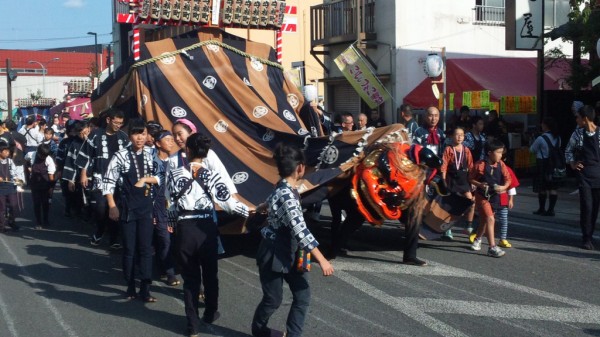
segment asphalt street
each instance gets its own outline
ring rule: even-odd
[[[470,251],[466,236],[457,231],[453,242],[429,240],[421,242],[419,257],[429,261],[428,267],[402,266],[401,228],[393,224],[378,228],[365,225],[351,239],[349,255],[332,261],[336,272],[332,277],[322,277],[316,264],[310,273],[312,300],[305,326],[305,336],[338,336],[342,337],[393,336],[600,336],[600,252],[580,250],[580,234],[577,228],[564,224],[559,219],[516,217],[511,218],[510,239],[514,246],[503,258],[495,259],[485,255],[487,245],[479,252]],[[17,233],[0,234],[0,336],[22,337],[37,336],[101,337],[108,336],[182,336],[186,333],[181,286],[169,287],[156,278],[152,292],[159,302],[151,304],[125,300],[125,287],[120,268],[120,253],[110,252],[106,241],[99,247],[90,246],[88,238],[94,226],[62,216],[62,198],[56,194],[52,208],[52,228],[35,231],[30,207],[19,219],[22,229]],[[220,320],[203,327],[203,336],[250,336],[250,324],[254,310],[262,295],[254,258],[259,238],[247,235],[223,237],[227,254],[220,260]],[[325,249],[329,245],[328,209],[324,207],[321,221],[310,226]],[[287,311],[291,303],[291,294],[286,290],[283,303],[270,322],[271,327],[284,330]]]

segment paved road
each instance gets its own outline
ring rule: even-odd
[[[422,241],[419,255],[431,264],[424,268],[401,265],[402,251],[398,243],[403,231],[392,225],[380,229],[364,226],[351,240],[349,256],[334,260],[335,277],[323,278],[317,266],[311,273],[312,300],[304,336],[338,336],[342,337],[389,336],[600,336],[600,292],[597,287],[600,276],[600,252],[579,250],[579,230],[550,221],[516,217],[509,228],[513,246],[502,259],[493,259],[469,250],[465,236],[458,234],[454,242]],[[47,230],[33,230],[30,211],[23,215],[21,232],[0,235],[0,336],[62,336],[77,337],[182,336],[185,332],[181,286],[172,288],[155,281],[154,294],[160,302],[153,304],[124,300],[124,286],[120,271],[120,256],[107,250],[105,246],[90,247],[87,237],[93,226],[61,217],[61,199],[56,195],[52,211],[53,227]],[[258,240],[253,236],[224,237],[227,254],[220,262],[221,317],[214,325],[204,326],[206,336],[249,336],[249,326],[254,309],[261,295],[257,272],[253,258]],[[282,307],[272,319],[272,326],[283,329],[291,298],[287,291]],[[327,221],[312,227],[323,245],[329,243]]]

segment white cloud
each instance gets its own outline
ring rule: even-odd
[[[63,4],[64,7],[73,8],[80,8],[84,6],[84,0],[66,0]]]

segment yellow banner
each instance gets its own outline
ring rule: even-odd
[[[293,69],[289,69],[284,72],[284,75],[287,76],[290,81],[297,87],[300,92],[302,92],[303,86],[302,80],[301,77],[301,68],[291,68]]]
[[[380,105],[391,97],[389,93],[370,68],[367,63],[356,49],[351,45],[334,60],[337,66],[357,92],[364,101],[373,109]]]

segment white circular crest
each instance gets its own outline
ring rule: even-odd
[[[297,131],[298,135],[305,135],[309,134],[309,131],[307,130],[308,129],[302,128]]]
[[[268,110],[266,107],[262,106],[256,106],[253,111],[253,116],[256,118],[261,118],[265,116],[268,112]]]
[[[207,44],[207,49],[213,52],[215,52],[215,53],[220,51],[220,49],[218,45],[210,44],[208,46]]]
[[[214,125],[214,129],[218,132],[223,133],[227,132],[228,126],[228,125],[225,121],[221,120],[220,120]]]
[[[252,86],[252,85],[249,80],[245,77],[244,78],[243,80],[244,82],[247,86]]]
[[[262,140],[266,142],[268,142],[274,139],[275,135],[275,134],[272,130],[268,129],[267,130],[263,136],[262,135]]]
[[[286,119],[290,121],[295,122],[297,120],[292,112],[288,110],[284,110],[283,114]]]
[[[172,116],[178,118],[182,118],[187,116],[187,114],[186,110],[178,106],[176,106],[172,108],[171,111]]]
[[[170,57],[163,58],[160,60],[163,64],[168,65],[174,64],[176,61],[176,60],[175,56],[168,56]],[[164,52],[166,53],[162,53],[161,55],[165,55],[170,53]]]
[[[215,87],[217,83],[217,79],[215,77],[211,76],[207,76],[202,82],[204,86],[211,90]]]
[[[287,96],[288,102],[294,109],[298,107],[299,105],[299,100],[297,95],[293,94],[288,94]]]
[[[239,185],[237,184],[241,184],[247,181],[249,177],[249,174],[246,172],[237,172],[232,176],[232,180],[234,184]]]
[[[334,145],[328,147],[323,155],[323,162],[324,162],[328,164],[332,164],[337,161],[339,155],[339,151]]]
[[[251,64],[252,68],[259,72],[263,70],[264,68],[263,64],[255,58],[251,58]]]

